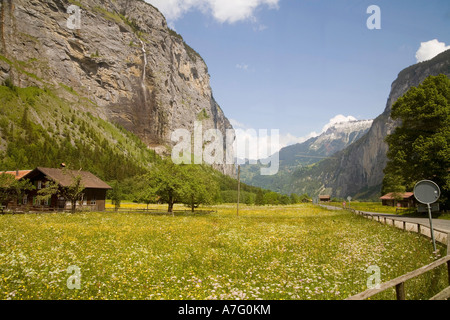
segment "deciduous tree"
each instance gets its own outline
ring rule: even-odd
[[[424,80],[422,84],[411,89],[393,105],[391,116],[394,120],[400,120],[400,124],[391,135],[387,136],[386,141],[389,145],[388,160],[383,183],[383,192],[400,192],[406,190],[412,190],[414,184],[423,179],[431,179],[441,187],[443,204],[445,201],[448,207],[450,186],[450,79],[444,75],[438,76],[431,76]]]
[[[187,182],[187,175],[183,165],[175,165],[169,158],[159,163],[151,168],[150,172],[145,176],[150,186],[154,187],[155,194],[159,197],[159,201],[168,204],[168,212],[173,214],[174,203],[180,203],[186,197],[188,185]]]

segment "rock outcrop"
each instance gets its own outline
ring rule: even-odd
[[[77,1],[69,0],[3,0],[0,5],[0,82],[10,79],[14,85],[22,87],[31,86],[58,88],[61,95],[70,98],[66,91],[72,91],[96,105],[96,116],[121,125],[141,138],[149,147],[169,152],[171,144],[171,133],[176,129],[189,129],[192,133],[195,121],[202,120],[203,129],[218,129],[223,133],[232,127],[213,96],[207,67],[200,55],[187,45],[177,33],[169,29],[163,15],[154,7],[141,0],[116,0],[112,1],[96,0]],[[77,11],[67,11],[70,6],[81,9],[79,29],[73,28],[76,17]],[[234,175],[234,166],[221,166],[217,168],[227,174]]]

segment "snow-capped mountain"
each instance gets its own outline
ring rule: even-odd
[[[261,176],[259,173],[259,166],[246,164],[248,165],[241,166],[241,173],[242,179],[245,183],[281,192],[285,192],[285,182],[289,181],[288,177],[298,169],[318,162],[323,159],[330,157],[357,141],[367,133],[372,125],[373,120],[359,120],[355,121],[350,121],[334,124],[328,128],[323,133],[304,142],[282,148],[279,152],[279,158],[280,162],[279,171],[275,176]]]
[[[360,120],[338,123],[333,125],[320,135],[310,139],[303,143],[288,146],[280,150],[279,154],[280,158],[280,167],[295,167],[299,165],[307,165],[315,163],[324,158],[328,157],[345,148],[359,139],[368,132],[374,120]]]
[[[311,144],[309,148],[310,150],[319,151],[320,149],[325,147],[326,150],[325,155],[330,155],[338,151],[344,147],[358,140],[361,136],[365,134],[371,126],[374,120],[362,120],[360,121],[353,121],[338,123],[329,128],[328,130],[316,138],[316,140]]]

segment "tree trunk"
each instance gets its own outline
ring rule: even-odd
[[[169,191],[168,204],[168,213],[172,213],[172,216],[174,216],[173,208],[174,206],[173,192],[171,191]]]
[[[72,203],[71,208],[71,212],[73,215],[76,211],[76,199],[74,202],[72,199],[71,203]]]

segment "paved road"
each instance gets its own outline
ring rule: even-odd
[[[404,221],[414,223],[419,223],[422,225],[429,227],[429,219],[427,218],[405,217],[397,215],[390,214],[376,213],[373,212],[359,211],[369,215],[383,216],[395,218],[395,220]],[[432,221],[433,225],[433,229],[443,232],[450,233],[450,220],[438,219],[433,219]],[[332,210],[342,210],[342,208],[326,205],[320,205],[323,207]]]

